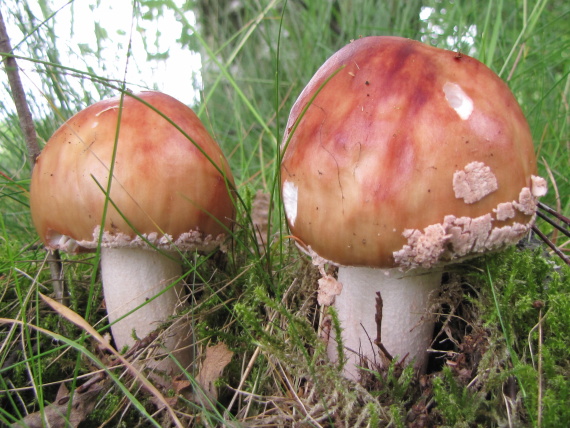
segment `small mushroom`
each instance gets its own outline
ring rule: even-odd
[[[168,95],[149,91],[100,101],[79,112],[62,125],[49,140],[38,159],[33,171],[31,183],[31,209],[33,222],[45,247],[74,253],[92,251],[101,245],[101,264],[104,295],[114,341],[118,349],[134,344],[133,330],[141,340],[175,314],[180,313],[184,295],[181,279],[181,254],[187,251],[211,252],[225,243],[234,218],[234,207],[231,195],[233,179],[226,160],[217,144],[191,109]],[[163,342],[167,352],[179,350],[173,353],[184,367],[192,363],[191,330],[187,324],[170,330]],[[176,365],[168,358],[154,367],[164,370],[175,370]],[[109,180],[110,170],[114,176]]]
[[[383,364],[377,348],[376,292],[382,297],[381,341],[388,353],[414,363],[420,372],[426,370],[427,350],[432,340],[433,326],[428,311],[428,295],[440,286],[444,265],[467,257],[501,249],[516,242],[525,235],[533,223],[538,197],[546,193],[546,182],[539,177],[529,127],[516,100],[505,83],[487,67],[473,58],[399,37],[366,37],[352,42],[330,57],[312,78],[292,108],[282,146],[284,150],[281,167],[282,193],[287,219],[292,233],[314,257],[339,266],[338,280],[342,285],[334,303],[343,330],[342,339],[346,349],[345,376],[357,379],[361,357],[372,367]],[[336,342],[329,340],[329,356],[336,361]]]

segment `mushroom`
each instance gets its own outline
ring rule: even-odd
[[[101,245],[101,267],[104,296],[113,338],[118,349],[134,345],[133,331],[143,339],[169,318],[181,312],[183,297],[181,262],[182,253],[189,251],[211,252],[226,242],[234,217],[234,207],[230,190],[234,187],[232,175],[220,148],[191,109],[175,99],[163,93],[148,91],[100,101],[75,114],[57,130],[46,144],[34,167],[31,182],[31,210],[33,222],[41,239],[48,249],[57,249],[73,253],[92,251]],[[188,325],[168,330],[168,336],[163,342],[167,351],[180,350],[173,353],[185,367],[190,365],[193,357],[190,347],[192,336]],[[163,363],[149,364],[163,370],[175,369],[177,365],[167,358]]]
[[[379,338],[388,355],[412,361],[420,372],[426,371],[427,351],[432,339],[433,324],[428,313],[428,295],[439,288],[445,264],[490,251],[496,251],[521,239],[533,224],[538,197],[546,193],[546,182],[538,176],[530,131],[522,111],[506,84],[486,66],[473,58],[399,37],[366,37],[352,42],[330,57],[315,74],[292,107],[282,145],[281,184],[286,216],[291,232],[318,264],[331,263],[339,266],[337,286],[326,276],[320,280],[319,302],[334,305],[343,331],[342,342],[346,349],[345,376],[356,379],[360,362],[372,367],[384,365],[374,341]],[[377,336],[377,291],[382,300],[381,334]],[[329,341],[328,352],[332,360],[340,359],[334,339]]]

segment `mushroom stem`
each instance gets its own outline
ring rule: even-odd
[[[379,347],[373,342],[377,339],[376,308],[376,293],[379,292],[382,299],[381,342],[392,357],[401,359],[405,357],[408,364],[413,361],[417,370],[425,373],[427,362],[427,351],[432,339],[434,323],[426,317],[429,294],[440,287],[442,274],[441,270],[433,269],[429,271],[415,270],[404,273],[396,269],[379,269],[363,267],[340,267],[337,280],[343,285],[341,294],[336,297],[334,305],[343,331],[342,336],[347,361],[343,372],[347,378],[357,380],[359,376],[359,367],[362,361],[367,361],[369,369],[384,365],[379,355]],[[332,336],[327,346],[329,358],[334,361],[338,360],[336,342]]]
[[[170,252],[169,257],[156,251],[132,248],[101,248],[101,267],[104,296],[112,333],[117,349],[134,345],[133,330],[139,339],[145,338],[170,317],[178,313],[182,303],[183,285],[179,282],[169,287],[172,282],[178,280],[182,274],[179,254]],[[192,351],[190,347],[192,338],[191,330],[186,323],[177,324],[172,328],[167,330],[161,342],[163,346],[157,348],[155,354],[160,355],[171,351],[180,350],[172,353],[186,369],[192,362]],[[177,365],[169,357],[158,363],[145,363],[146,365],[166,372],[179,372]],[[141,305],[143,306],[119,321],[115,321]]]

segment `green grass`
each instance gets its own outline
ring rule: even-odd
[[[267,426],[280,421],[286,427],[296,421],[308,426],[407,426],[415,420],[416,426],[527,426],[562,427],[570,418],[570,345],[570,270],[534,240],[500,255],[487,256],[454,267],[447,277],[442,297],[433,310],[441,315],[442,352],[435,356],[431,376],[417,380],[407,369],[394,364],[384,373],[369,373],[360,387],[346,380],[326,358],[326,349],[318,337],[319,309],[314,298],[318,273],[287,237],[278,189],[279,147],[292,103],[319,66],[334,52],[360,35],[394,35],[412,38],[476,56],[506,80],[522,106],[531,127],[539,162],[539,174],[549,180],[549,192],[543,201],[569,217],[570,211],[569,93],[570,89],[570,6],[562,0],[468,2],[410,1],[244,1],[231,8],[232,2],[198,0],[181,3],[138,1],[135,22],[151,21],[167,11],[177,14],[182,24],[181,43],[201,53],[203,88],[196,111],[229,159],[240,198],[232,248],[225,254],[187,256],[184,267],[194,291],[193,316],[197,337],[197,354],[203,356],[207,346],[223,341],[235,354],[217,382],[219,394],[213,406],[172,388],[163,392],[166,397],[180,397],[173,407],[186,415],[180,417],[191,426],[223,425],[227,420]],[[85,331],[42,302],[40,295],[54,292],[46,255],[30,222],[28,193],[30,173],[25,144],[14,109],[5,99],[0,106],[0,317],[12,322],[0,324],[0,422],[9,425],[29,413],[48,411],[62,381],[72,392],[92,373],[110,366],[112,360]],[[3,12],[5,19],[18,23],[25,38],[12,40],[21,67],[34,68],[42,86],[27,85],[29,101],[41,145],[72,114],[97,100],[115,93],[123,77],[81,65],[60,63],[67,42],[54,35],[59,18],[48,1],[41,0],[39,10],[26,8],[26,1]],[[82,426],[168,425],[168,413],[158,411],[151,395],[118,369],[108,369],[112,376]],[[70,294],[69,307],[102,333],[107,328],[94,256],[63,256],[64,277]],[[259,248],[252,227],[252,205],[257,189],[270,194],[272,203],[267,248]],[[568,253],[569,241],[540,220],[538,226]],[[85,53],[101,62],[126,60],[93,50]],[[428,22],[418,19],[423,6],[434,8]],[[183,10],[195,10],[198,24],[192,25]],[[100,44],[113,38],[113,34],[97,33]],[[137,81],[126,84],[137,90]]]

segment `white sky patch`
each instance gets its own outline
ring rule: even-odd
[[[428,7],[422,7],[419,15],[421,20],[423,21],[427,21],[430,17],[433,12],[434,12],[434,8]]]
[[[298,197],[298,188],[293,182],[285,181],[283,185],[283,194],[282,192],[283,201],[287,218],[291,226],[294,226],[296,219],[297,215]]]
[[[445,95],[446,99],[451,107],[457,112],[461,119],[466,120],[470,117],[474,107],[472,99],[466,94],[460,86],[454,83],[446,82],[443,87],[443,91]]]
[[[421,36],[421,41],[429,44],[436,45],[441,48],[452,50],[456,50],[460,48],[462,52],[474,56],[476,55],[475,40],[477,36],[478,30],[476,25],[462,26],[461,28],[455,24],[451,29],[448,22],[440,16],[438,16],[438,10],[432,7],[426,6],[422,7],[419,15],[420,19],[423,23],[422,28],[424,35]],[[439,9],[439,15],[447,15],[447,10],[443,7]]]
[[[51,18],[55,23],[54,28],[59,61],[64,66],[94,73],[102,77],[115,80],[117,85],[126,78],[127,88],[133,91],[152,89],[164,92],[191,106],[196,105],[200,99],[202,62],[200,54],[182,46],[177,40],[181,34],[183,26],[181,20],[185,18],[192,26],[196,26],[196,18],[192,10],[185,11],[183,17],[176,15],[171,9],[164,7],[162,15],[150,20],[142,19],[139,15],[145,12],[145,8],[133,16],[133,2],[110,0],[87,0],[75,1],[68,5],[69,0],[53,0],[46,3],[51,11],[59,11]],[[35,68],[44,68],[23,60],[19,60],[24,85],[28,93],[47,110],[51,106],[36,92],[42,88],[41,78]],[[25,38],[9,13],[5,17],[12,45],[16,46]],[[80,94],[85,87],[97,99],[96,88],[86,79],[70,75],[67,80],[72,87],[77,87]],[[5,92],[6,80],[5,73],[0,73],[0,102],[4,103],[6,109],[15,111],[9,92]],[[38,4],[27,2],[38,23],[46,19]],[[32,56],[25,42],[15,51],[19,55],[28,57]],[[97,25],[106,32],[106,37],[97,38]],[[16,0],[6,0],[6,8],[16,7]],[[183,7],[184,0],[174,0],[178,7]],[[130,41],[131,55],[127,62]],[[93,52],[100,52],[98,58]]]

